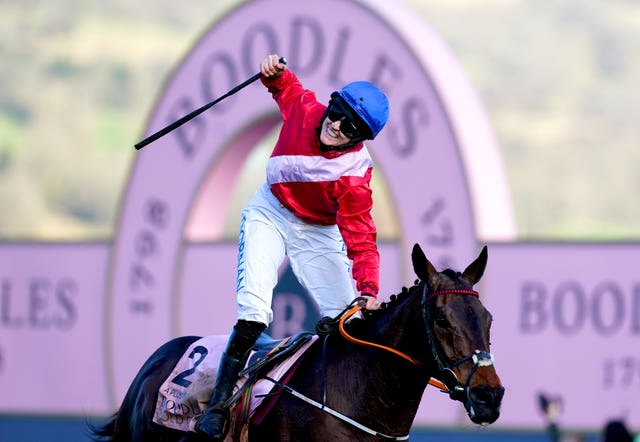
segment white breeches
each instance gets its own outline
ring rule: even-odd
[[[343,240],[337,225],[327,226],[308,224],[298,218],[280,204],[271,192],[268,185],[264,184],[254,195],[243,211],[239,235],[237,281],[238,319],[256,321],[269,325],[273,318],[272,304],[273,290],[277,283],[279,268],[287,255],[292,269],[298,280],[314,300],[319,310],[320,316],[337,316],[355,297],[354,282],[351,275],[351,263],[347,256]]]

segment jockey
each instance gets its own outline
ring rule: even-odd
[[[236,293],[239,306],[237,320],[221,359],[213,395],[207,408],[195,424],[196,431],[214,440],[223,440],[229,412],[221,405],[230,397],[238,375],[258,337],[272,321],[272,298],[280,266],[286,255],[296,277],[317,304],[321,317],[338,315],[354,298],[354,279],[357,291],[367,298],[366,309],[378,309],[377,295],[379,287],[379,255],[376,243],[377,230],[371,216],[372,200],[370,185],[373,162],[363,141],[374,139],[386,123],[389,112],[388,100],[382,91],[369,82],[361,81],[351,83],[332,93],[328,107],[318,102],[314,93],[305,88],[275,53],[266,57],[261,63],[261,80],[278,104],[283,121],[279,137],[267,165],[265,184],[256,192],[242,213],[239,237]]]

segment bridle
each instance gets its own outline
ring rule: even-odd
[[[478,291],[467,289],[443,289],[428,293],[427,282],[422,282],[423,286],[422,293],[421,306],[424,323],[428,341],[431,349],[432,355],[438,367],[439,377],[446,387],[447,391],[452,399],[464,402],[468,397],[468,391],[471,379],[479,367],[488,366],[492,366],[494,362],[493,355],[489,352],[477,349],[471,354],[449,363],[446,358],[442,354],[437,344],[431,324],[431,316],[430,301],[438,296],[447,295],[462,295],[479,297]],[[472,361],[473,365],[464,384],[461,383],[452,368],[468,361]]]
[[[493,356],[488,352],[475,349],[473,354],[459,359],[451,363],[447,363],[438,348],[431,325],[431,318],[429,303],[434,297],[447,294],[468,295],[478,297],[479,293],[473,290],[457,289],[445,289],[427,293],[427,282],[422,282],[423,286],[421,304],[422,314],[426,331],[433,357],[437,364],[440,376],[444,382],[431,378],[429,384],[438,388],[449,395],[452,399],[464,402],[468,397],[468,391],[471,378],[479,367],[493,365]],[[337,319],[339,332],[347,341],[358,344],[378,348],[395,354],[419,367],[423,366],[419,361],[395,349],[379,344],[358,339],[348,334],[344,328],[344,322],[363,308],[358,302],[366,299],[361,297],[355,299],[342,313],[335,318],[325,322],[321,321],[318,333],[325,336],[325,344],[329,333],[326,328],[333,326]],[[368,427],[331,408],[326,405],[326,379],[323,380],[324,390],[322,402],[317,402],[282,383],[267,376],[266,379],[272,382],[286,392],[317,408],[322,410],[347,423],[369,434],[385,440],[394,441],[403,441],[409,439],[409,435],[396,436],[383,434]],[[474,365],[467,378],[465,384],[461,384],[452,369],[470,359]]]
[[[489,352],[477,349],[471,354],[450,363],[439,349],[431,324],[430,301],[438,296],[447,295],[458,295],[479,297],[479,292],[469,289],[444,289],[428,292],[427,282],[421,282],[422,286],[421,305],[422,314],[428,342],[433,358],[437,365],[438,373],[438,379],[431,378],[428,383],[449,394],[452,399],[464,402],[468,396],[471,379],[479,367],[492,366],[494,362],[493,355]],[[418,366],[422,365],[419,361],[399,351],[389,347],[355,338],[348,334],[344,328],[344,322],[362,308],[356,305],[341,316],[338,324],[341,335],[347,340],[357,344],[375,347],[395,354],[409,361]],[[471,360],[473,366],[464,383],[461,383],[452,368]]]

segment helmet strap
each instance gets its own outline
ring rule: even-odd
[[[320,143],[320,149],[322,152],[335,151],[343,151],[347,150],[360,143],[365,140],[359,139],[361,140],[352,140],[349,142],[342,145],[336,146],[328,146],[322,143]]]

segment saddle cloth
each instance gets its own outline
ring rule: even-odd
[[[160,425],[182,431],[194,431],[195,421],[208,405],[215,383],[220,358],[228,339],[227,335],[211,335],[202,338],[191,344],[159,389],[153,421]],[[252,352],[248,364],[234,389],[234,394],[244,387],[249,378],[254,377],[255,367],[259,370],[266,365],[265,373],[259,373],[259,378],[246,388],[243,401],[239,406],[243,410],[235,414],[242,414],[241,419],[249,419],[256,411],[263,400],[275,387],[271,381],[263,379],[264,375],[279,380],[289,373],[290,369],[319,336],[308,333],[284,339],[285,340],[260,339],[255,348],[262,347]],[[293,344],[296,339],[301,343],[292,348],[293,353],[282,360],[279,350]],[[270,354],[275,354],[277,362],[270,368],[265,363]],[[270,349],[265,351],[265,344]]]

